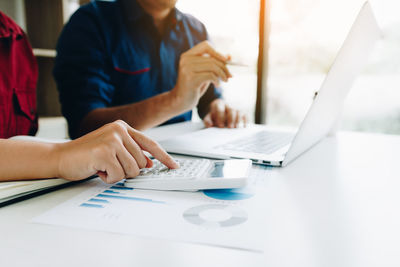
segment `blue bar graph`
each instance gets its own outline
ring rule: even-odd
[[[104,206],[97,204],[83,203],[79,205],[82,207],[97,208],[104,208]]]
[[[122,200],[139,201],[144,202],[161,203],[166,203],[162,201],[157,201],[150,199],[143,198],[133,197],[126,196],[114,195],[98,194],[97,197],[105,198],[116,199]]]
[[[100,199],[92,198],[87,201],[92,202],[98,202],[105,203],[109,203],[109,201],[104,199]]]
[[[111,190],[106,190],[102,192],[105,193],[116,194],[120,194],[122,193],[117,191]]]
[[[117,186],[111,186],[110,189],[125,190],[133,190],[133,188],[131,187]]]

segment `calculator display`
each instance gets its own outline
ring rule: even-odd
[[[214,164],[214,168],[211,172],[210,176],[213,177],[224,177],[224,162],[215,162]]]
[[[227,161],[215,161],[214,163],[214,167],[211,171],[209,175],[210,177],[215,178],[227,178],[244,177],[246,176],[247,168],[247,163],[239,160],[231,160]]]

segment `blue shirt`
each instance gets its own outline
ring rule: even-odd
[[[116,1],[94,1],[81,7],[70,19],[64,28],[57,45],[57,54],[54,70],[54,75],[60,95],[62,111],[68,122],[70,136],[74,138],[78,137],[81,122],[88,113],[95,109],[116,106],[138,102],[170,90],[176,85],[179,61],[181,54],[200,42],[208,39],[207,31],[203,24],[193,17],[174,8],[168,18],[165,32],[161,35],[157,30],[152,19],[135,0],[118,0]],[[221,96],[220,91],[211,85],[204,96],[199,100],[198,109],[201,117],[207,113],[209,104],[212,100]],[[191,112],[186,112],[166,122],[173,123],[191,119]]]

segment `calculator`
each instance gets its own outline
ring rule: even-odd
[[[247,184],[248,176],[251,166],[251,161],[243,159],[235,160],[220,160],[198,159],[179,159],[176,161],[180,164],[180,169],[170,169],[157,160],[153,160],[153,167],[149,168],[145,168],[141,170],[139,175],[133,178],[127,178],[124,185],[140,189],[167,190],[172,190],[193,191],[207,189],[238,188],[243,187]]]

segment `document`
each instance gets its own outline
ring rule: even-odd
[[[246,188],[236,189],[222,189],[191,192],[141,190],[125,186],[122,182],[112,185],[105,184],[98,178],[88,182],[89,189],[41,215],[33,219],[33,222],[117,233],[198,243],[261,252],[263,251],[263,241],[265,237],[265,220],[266,216],[263,212],[264,191],[262,187],[252,184]],[[268,174],[268,168],[260,167],[255,169],[259,179]]]

